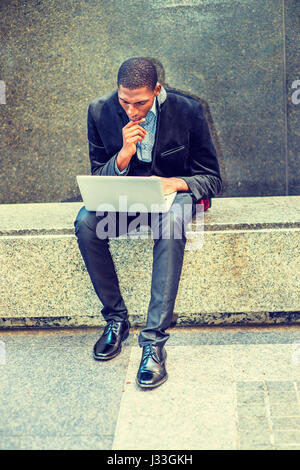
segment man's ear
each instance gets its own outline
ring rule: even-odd
[[[154,93],[156,97],[160,92],[161,90],[161,84],[157,82],[156,87],[155,85]]]

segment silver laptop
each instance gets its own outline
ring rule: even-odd
[[[132,176],[107,176],[85,175],[77,175],[77,181],[85,206],[88,211],[101,211],[124,212],[165,212],[169,211],[177,193],[175,192],[165,195],[163,191],[163,187],[160,178],[156,178]]]

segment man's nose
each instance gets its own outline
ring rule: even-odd
[[[128,115],[132,117],[134,117],[136,114],[136,108],[134,106],[130,105],[129,104],[128,111]]]

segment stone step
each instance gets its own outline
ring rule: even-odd
[[[300,322],[300,196],[271,196],[273,197],[214,198],[210,209],[195,220],[189,229],[182,274],[173,316],[178,325],[289,323]],[[82,203],[39,203],[33,204],[12,204],[0,205],[0,268],[1,284],[0,328],[100,326],[104,324],[100,311],[102,307],[94,291],[79,251],[74,233],[73,222]],[[110,245],[120,282],[120,286],[127,306],[132,325],[144,325],[150,294],[153,241],[147,228],[137,236],[111,240]],[[204,215],[204,230],[199,223]]]

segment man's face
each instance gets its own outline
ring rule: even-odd
[[[136,121],[141,119],[145,117],[151,108],[153,104],[155,98],[159,93],[161,89],[161,85],[157,84],[154,90],[152,90],[147,87],[143,87],[135,89],[124,88],[121,84],[118,88],[118,96],[119,102],[122,107],[131,121]]]

